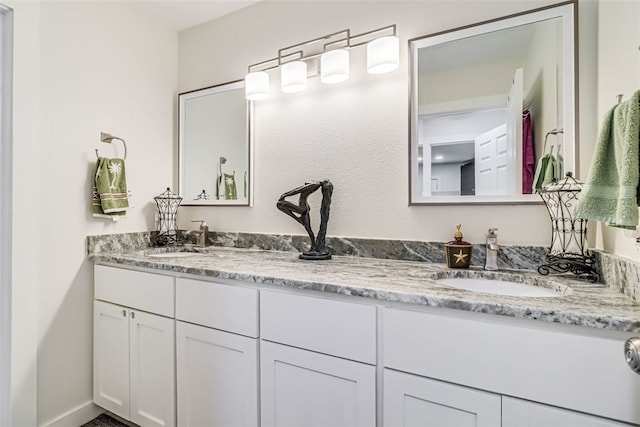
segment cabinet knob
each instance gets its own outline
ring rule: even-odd
[[[122,313],[123,317],[126,317],[126,310],[122,310]]]
[[[640,374],[640,337],[633,337],[626,340],[624,345],[624,349],[625,359],[627,363],[632,370],[638,374]]]
[[[134,319],[135,319],[135,312],[132,311],[131,314],[131,318]]]

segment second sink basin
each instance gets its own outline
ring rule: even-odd
[[[571,289],[562,284],[544,279],[534,278],[529,278],[529,281],[523,279],[511,280],[509,276],[502,277],[498,276],[488,278],[486,277],[437,277],[435,282],[439,285],[476,292],[521,297],[560,297],[571,293]]]

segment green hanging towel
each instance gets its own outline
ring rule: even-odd
[[[640,101],[640,91],[636,91],[628,101],[619,104],[612,108],[605,116],[600,134],[595,147],[589,174],[576,205],[575,215],[579,218],[604,221],[609,226],[627,229],[635,229],[638,223],[637,189],[639,181]]]
[[[124,160],[117,158],[113,159],[100,157],[96,165],[96,169],[94,175],[94,182],[92,200],[92,212],[94,217],[114,217],[124,215],[129,207],[125,168]]]

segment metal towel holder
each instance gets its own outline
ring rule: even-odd
[[[114,136],[108,133],[102,132],[100,134],[100,138],[101,142],[110,143],[113,141],[111,140],[116,140],[121,141],[122,144],[124,149],[124,154],[123,158],[126,159],[127,155],[127,148],[124,139]],[[96,157],[99,157],[98,149],[95,149]]]

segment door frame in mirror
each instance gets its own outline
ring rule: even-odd
[[[186,141],[185,115],[186,111],[185,105],[186,101],[200,97],[209,96],[234,90],[244,89],[244,80],[238,80],[184,92],[178,94],[178,165],[177,170],[179,194],[183,197],[181,205],[186,206],[253,206],[254,172],[254,157],[253,113],[253,102],[246,100],[246,117],[245,117],[247,141],[247,176],[246,180],[247,190],[247,196],[245,200],[216,200],[215,195],[211,194],[209,200],[195,200],[191,199],[184,194],[184,171],[183,160]],[[217,168],[214,158],[210,167],[213,169]],[[244,90],[242,90],[242,95],[244,98]],[[240,185],[245,185],[243,181]]]
[[[409,64],[409,159],[408,163],[409,187],[409,206],[424,205],[502,205],[543,204],[541,198],[536,194],[492,196],[453,196],[427,197],[417,194],[419,188],[418,173],[418,61],[417,54],[419,48],[436,45],[455,40],[554,18],[562,18],[563,36],[562,45],[563,55],[563,87],[562,87],[564,135],[563,141],[564,149],[564,170],[573,172],[576,177],[578,173],[578,95],[577,56],[578,48],[577,19],[577,1],[568,1],[501,17],[494,19],[434,33],[408,40]]]

